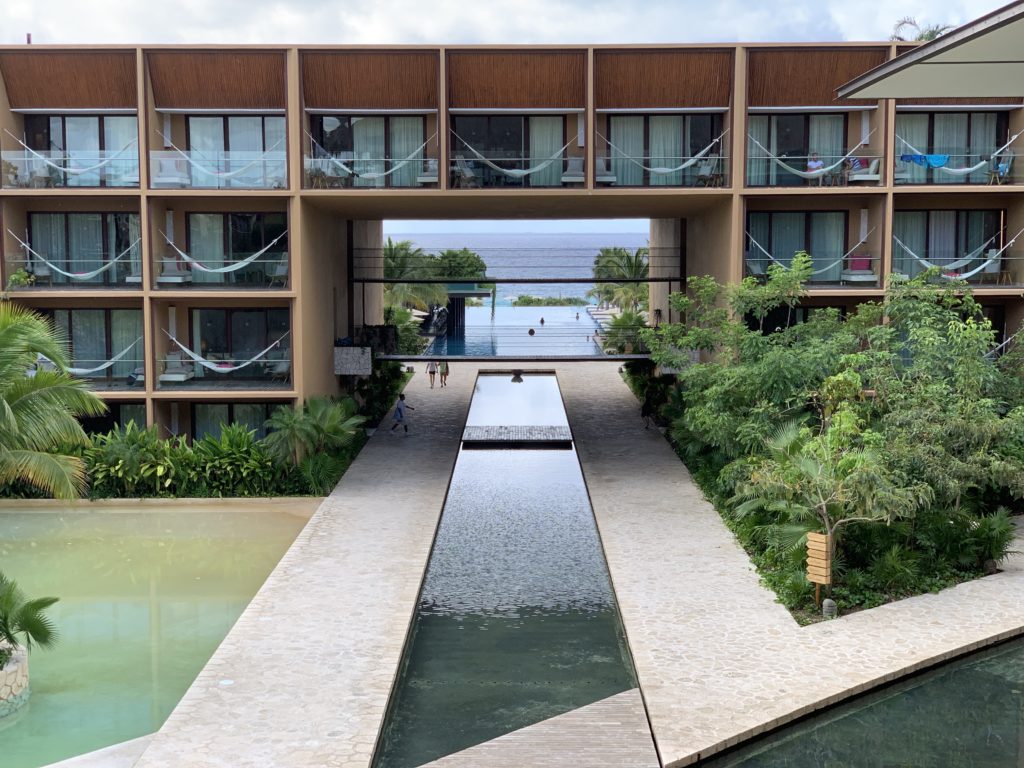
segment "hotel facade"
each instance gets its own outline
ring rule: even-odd
[[[690,276],[710,274],[725,282],[763,274],[772,262],[787,263],[797,249],[811,252],[814,270],[805,307],[849,307],[882,295],[886,277],[939,266],[942,279],[966,279],[1002,338],[1024,321],[1024,215],[1024,169],[1013,161],[1024,114],[1022,98],[839,100],[835,89],[909,49],[902,43],[841,43],[813,45],[482,47],[82,47],[10,46],[0,48],[0,253],[3,286],[11,299],[47,315],[69,335],[74,367],[112,407],[99,429],[131,419],[161,426],[161,434],[201,435],[233,420],[260,428],[272,407],[339,391],[334,344],[383,321],[383,220],[650,218],[651,309],[674,321],[666,298]]]

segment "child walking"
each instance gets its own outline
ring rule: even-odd
[[[406,404],[404,393],[399,395],[399,399],[394,412],[394,423],[391,430],[392,433],[399,425],[403,426],[405,432],[407,435],[409,431],[406,421],[406,409],[415,410],[415,408]]]

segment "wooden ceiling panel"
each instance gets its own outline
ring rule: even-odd
[[[731,101],[733,62],[733,51],[729,49],[715,49],[695,50],[595,50],[595,107],[599,109],[728,107]]]
[[[284,51],[258,51],[234,49],[215,51],[188,50],[182,51],[150,51],[145,53],[156,109],[286,109],[286,60]]]
[[[837,99],[835,90],[842,85],[886,61],[889,51],[889,47],[831,47],[833,48],[769,49],[751,50],[748,61],[748,105],[759,107],[786,106],[850,106],[876,104],[876,100],[854,99]]]
[[[52,109],[58,112],[63,109],[137,109],[136,59],[134,50],[117,50],[95,51],[76,50],[63,52],[51,51],[12,51],[0,53],[0,73],[3,77],[11,109]]]
[[[450,108],[479,109],[583,109],[586,105],[586,54],[585,50],[546,51],[474,50],[470,51],[448,51],[447,59],[448,100]]]
[[[307,51],[302,53],[303,94],[306,109],[422,109],[433,110],[439,108],[439,51],[351,51],[337,52]]]

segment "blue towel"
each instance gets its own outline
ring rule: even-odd
[[[916,164],[923,167],[938,168],[946,166],[949,160],[949,155],[943,154],[902,154],[899,159],[903,162],[908,162]]]

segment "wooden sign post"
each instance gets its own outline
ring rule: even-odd
[[[831,585],[831,542],[827,534],[817,533],[807,533],[807,577],[808,581],[815,584],[815,597],[816,607],[821,605],[820,592],[821,585]]]

